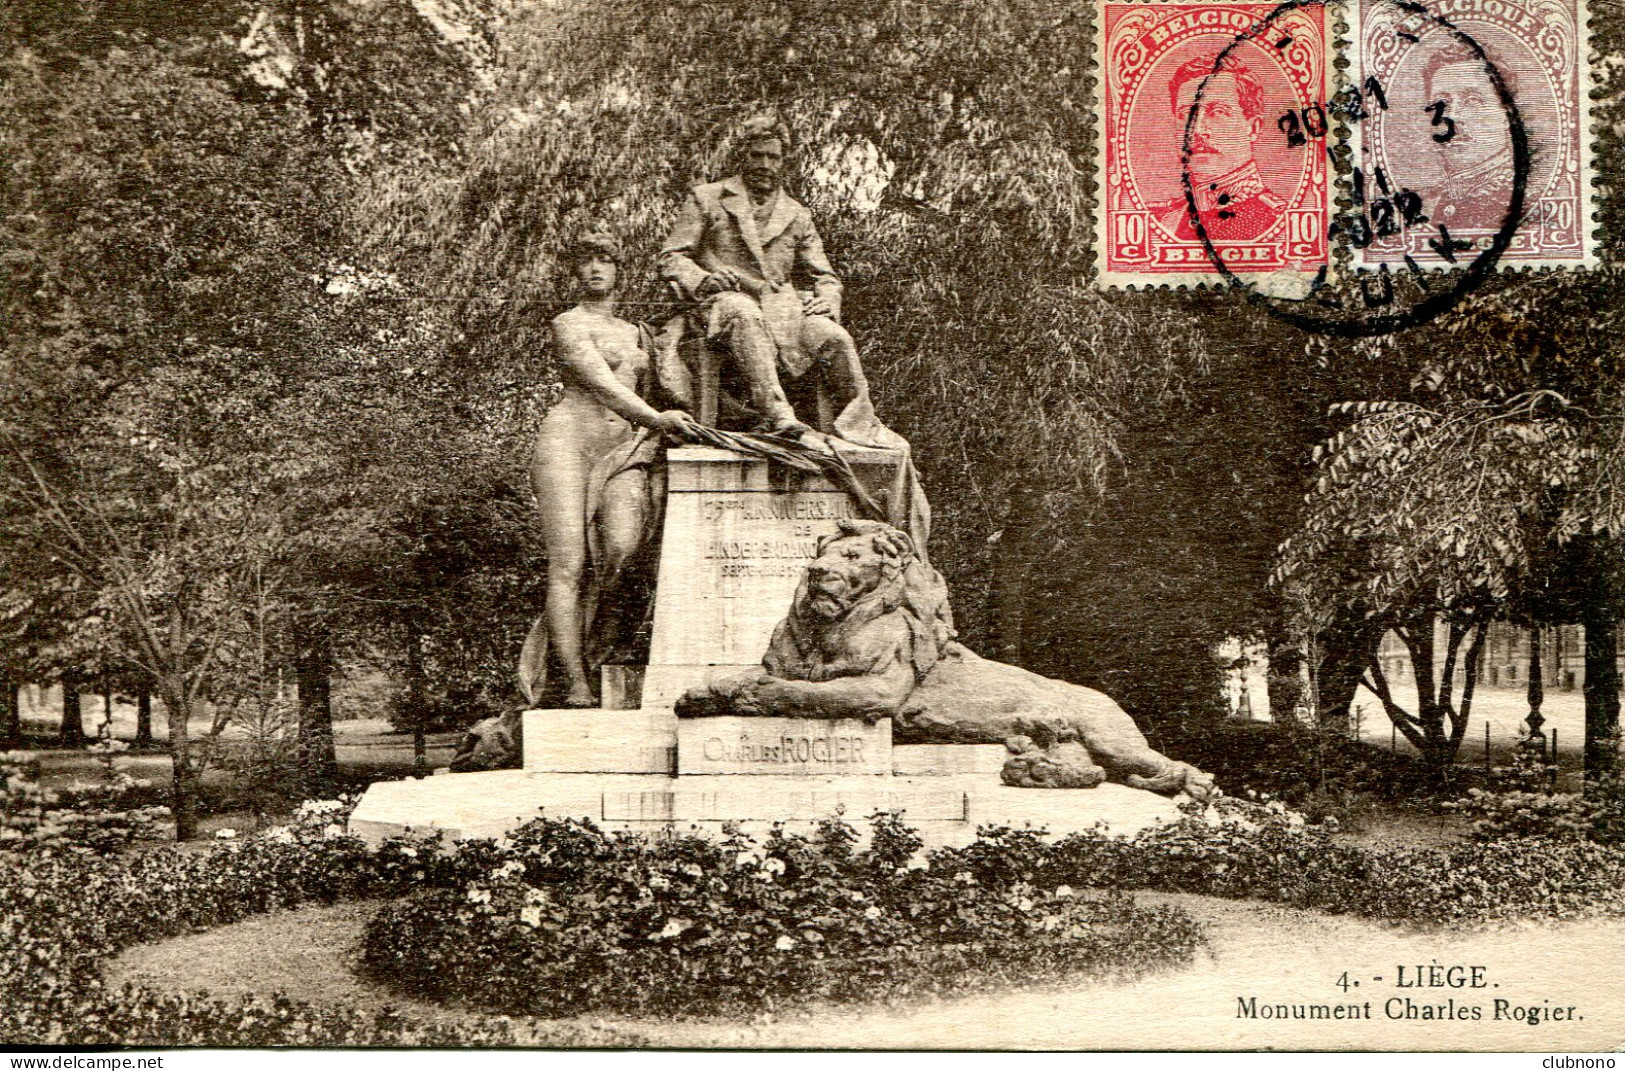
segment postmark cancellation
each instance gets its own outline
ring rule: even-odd
[[[1303,0],[1273,4],[1179,0],[1095,0],[1097,223],[1096,263],[1101,286],[1239,284],[1253,288],[1326,277],[1340,263],[1367,270],[1417,271],[1468,266],[1575,267],[1595,264],[1586,0]],[[1351,149],[1340,176],[1333,157],[1341,141]]]
[[[1594,264],[1587,8],[1584,0],[1431,0],[1426,6],[1389,0],[1355,0],[1350,73],[1361,83],[1383,86],[1387,107],[1369,110],[1353,128],[1357,165],[1368,190],[1411,190],[1415,209],[1377,228],[1354,253],[1357,268],[1449,267],[1487,247],[1504,228],[1506,245],[1500,256],[1501,267],[1568,267]],[[1526,159],[1517,159],[1520,139]]]

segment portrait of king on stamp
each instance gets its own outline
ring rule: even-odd
[[[1214,281],[1224,276],[1214,258],[1241,280],[1281,272],[1313,274],[1327,264],[1330,167],[1322,145],[1295,143],[1280,130],[1279,115],[1298,114],[1327,98],[1327,19],[1322,5],[1305,5],[1281,15],[1271,4],[1158,3],[1103,0],[1096,10],[1100,56],[1099,263],[1104,285]]]
[[[1387,107],[1369,107],[1357,127],[1358,161],[1366,187],[1411,191],[1420,199],[1416,209],[1386,226],[1375,220],[1369,243],[1356,243],[1356,265],[1446,267],[1487,246],[1508,223],[1516,185],[1512,125],[1519,124],[1527,141],[1529,162],[1521,208],[1501,263],[1508,266],[1560,266],[1592,263],[1587,13],[1582,0],[1451,0],[1431,6],[1425,17],[1386,0],[1360,0],[1354,72],[1361,85],[1380,84]],[[1491,67],[1506,91],[1505,101],[1491,76]]]

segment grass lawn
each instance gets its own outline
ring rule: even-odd
[[[475,1017],[473,1013],[413,999],[362,982],[352,970],[351,960],[363,927],[381,901],[358,901],[329,906],[310,905],[258,916],[230,926],[130,950],[110,963],[105,973],[114,984],[138,981],[166,991],[206,990],[218,996],[282,993],[299,1000],[321,1005],[344,1004],[375,1014],[389,1007],[417,1018],[447,1024]],[[598,1020],[575,1020],[563,1041],[554,1023],[517,1022],[520,1043],[550,1047],[563,1043],[581,1047],[628,1047],[643,1043],[635,1033],[609,1029]]]

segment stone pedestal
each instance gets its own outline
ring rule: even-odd
[[[604,773],[672,775],[677,771],[677,719],[670,711],[650,710],[561,709],[525,711],[522,717],[523,769],[531,773]]]
[[[649,664],[644,676],[642,700],[644,707],[671,707],[684,692],[709,680],[758,666],[776,625],[785,616],[806,563],[815,557],[819,537],[835,533],[838,521],[859,516],[845,493],[824,479],[717,449],[685,446],[667,452],[668,487]],[[875,489],[885,509],[885,490],[902,456],[894,451],[851,449],[843,451],[865,485]]]
[[[1001,745],[892,745],[890,721],[720,717],[677,720],[671,709],[683,692],[710,679],[759,667],[773,630],[790,607],[797,584],[820,539],[856,513],[844,492],[824,481],[717,449],[681,448],[668,453],[669,488],[648,667],[604,666],[602,709],[530,710],[523,715],[523,770],[373,784],[351,818],[351,828],[373,842],[399,832],[437,830],[453,837],[494,837],[533,817],[584,818],[615,829],[717,833],[728,823],[760,836],[779,823],[806,832],[819,820],[838,816],[865,832],[868,815],[897,810],[932,845],[969,843],[979,825],[1035,826],[1060,834],[1106,826],[1124,835],[1179,816],[1171,800],[1116,785],[1074,791],[1016,790],[998,780],[1007,754]],[[853,451],[852,467],[883,506],[900,455],[885,451]]]
[[[869,814],[897,810],[929,847],[968,845],[981,825],[1043,829],[1055,837],[1102,827],[1111,834],[1127,836],[1180,817],[1172,800],[1112,783],[1074,792],[1010,788],[983,774],[906,777],[667,776],[652,774],[545,774],[511,770],[379,783],[371,786],[350,820],[350,829],[372,844],[401,833],[438,833],[457,839],[499,836],[537,817],[586,819],[606,828],[661,834],[668,832],[720,835],[726,823],[760,838],[779,823],[794,832],[810,833],[819,819],[839,817],[866,835]]]

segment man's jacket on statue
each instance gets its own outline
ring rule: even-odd
[[[719,268],[728,268],[740,277],[742,289],[761,305],[764,325],[779,351],[779,364],[794,377],[805,373],[812,356],[803,354],[800,342],[803,313],[798,290],[807,290],[830,303],[833,320],[840,321],[842,284],[827,258],[810,212],[781,189],[774,191],[766,226],[759,228],[743,180],[737,177],[696,187],[684,204],[662,250],[659,263],[662,277],[675,284],[683,298],[697,305],[708,336],[717,333],[712,318],[714,295],[703,298],[697,292],[706,278]]]

